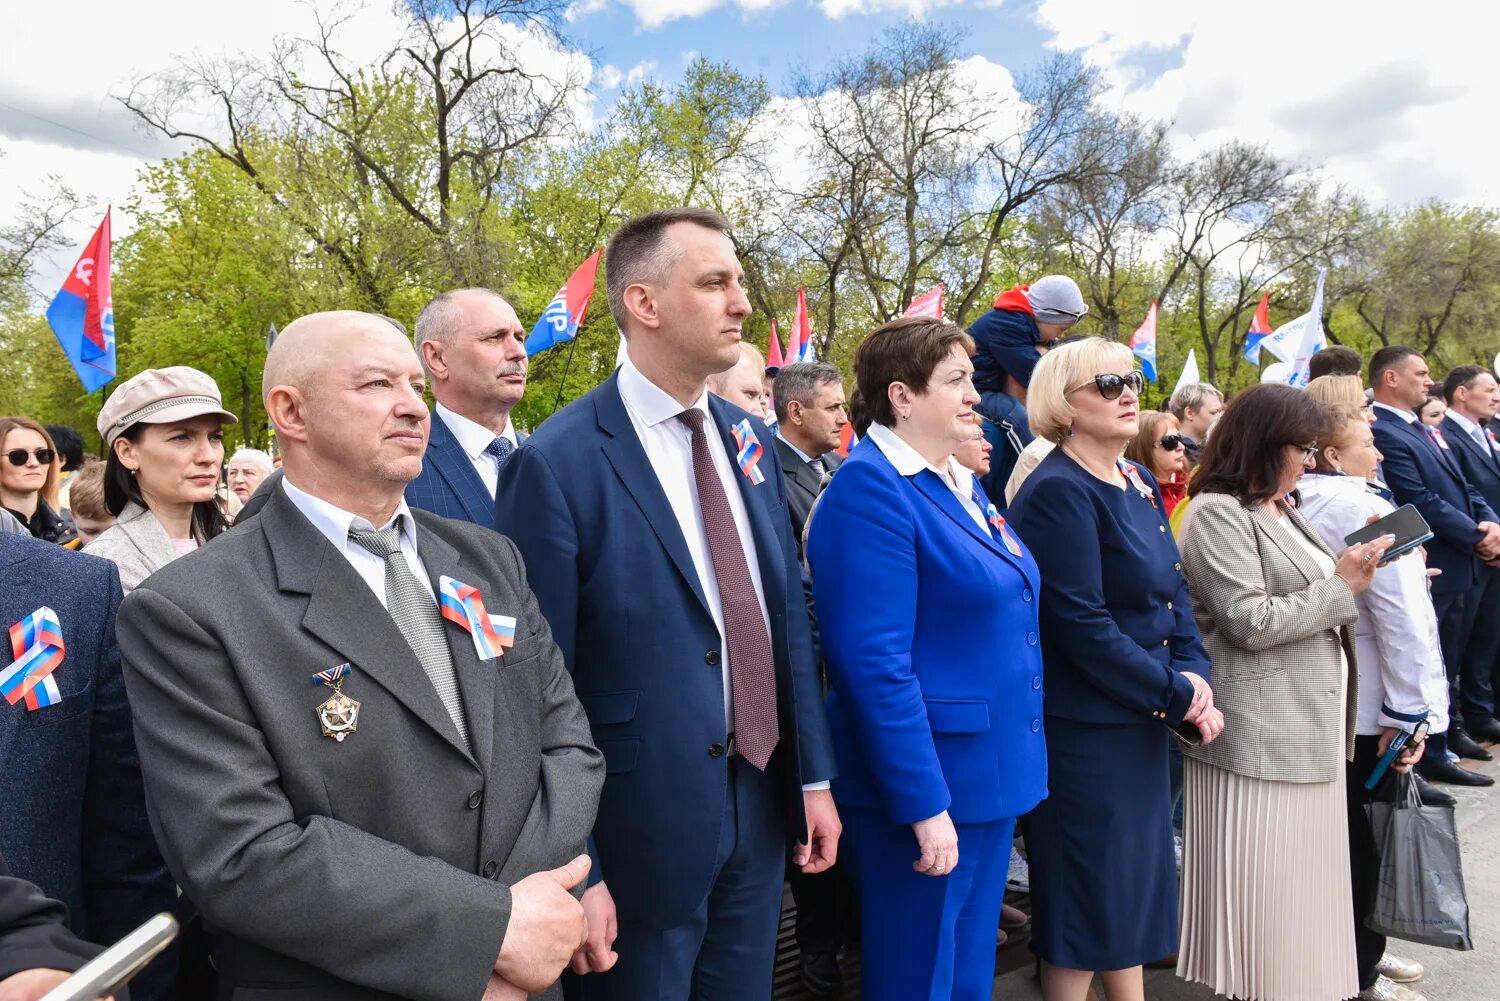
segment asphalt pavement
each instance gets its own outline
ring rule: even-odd
[[[1444,786],[1458,801],[1456,812],[1470,912],[1473,950],[1465,953],[1390,939],[1390,952],[1422,963],[1426,971],[1421,983],[1410,985],[1422,991],[1430,1001],[1493,1001],[1500,998],[1500,876],[1500,784],[1486,789]],[[1145,996],[1152,1001],[1209,1001],[1221,997],[1202,985],[1186,983],[1169,970],[1147,970]],[[999,1001],[1041,1001],[1041,991],[1030,966],[999,976],[993,998]],[[1467,766],[1500,780],[1500,760],[1486,763],[1466,762]],[[1106,1001],[1096,985],[1096,999]],[[1490,748],[1500,759],[1500,748]]]

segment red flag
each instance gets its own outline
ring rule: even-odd
[[[840,443],[836,450],[837,454],[843,457],[847,458],[851,447],[854,442],[854,434],[852,422],[847,422],[841,430]]]
[[[103,219],[48,308],[47,317],[50,326],[87,392],[93,392],[114,379],[116,371],[116,353],[111,295],[111,237],[110,212],[108,208]]]
[[[602,248],[588,257],[575,271],[541,315],[526,342],[527,354],[531,355],[574,338],[584,320],[589,302],[595,286],[595,279]]]
[[[767,356],[767,368],[780,368],[783,364],[783,355],[777,332],[776,318],[772,317],[770,323],[770,331]]]
[[[902,315],[906,317],[920,316],[943,319],[943,308],[944,286],[940,282],[936,287],[913,301]]]
[[[811,362],[816,360],[811,343],[812,334],[804,287],[799,287],[797,309],[794,327],[794,350],[789,348],[787,356],[793,362]]]

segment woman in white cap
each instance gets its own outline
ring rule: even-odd
[[[118,522],[87,547],[88,552],[116,562],[126,594],[170,561],[196,549],[223,531],[226,523],[214,499],[224,455],[222,426],[237,423],[237,418],[222,407],[219,389],[210,377],[191,367],[176,366],[143,371],[120,385],[106,401],[98,419],[98,430],[109,449],[105,472],[105,505]]]

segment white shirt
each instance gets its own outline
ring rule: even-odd
[[[1447,415],[1451,418],[1489,455],[1492,450],[1484,429],[1453,408],[1449,408]]]
[[[1377,734],[1383,725],[1412,730],[1412,724],[1384,714],[1385,706],[1408,715],[1427,709],[1432,732],[1443,732],[1448,724],[1448,686],[1433,603],[1428,589],[1425,563],[1413,554],[1377,569],[1369,587],[1355,599],[1360,613],[1355,628],[1356,668],[1359,679],[1356,734]],[[1330,547],[1344,547],[1344,536],[1363,527],[1372,515],[1383,517],[1395,511],[1391,504],[1368,490],[1363,482],[1354,476],[1307,475],[1299,483],[1302,516]],[[1284,525],[1295,536],[1302,534]]]
[[[790,448],[801,461],[805,464],[810,463],[813,459],[797,446],[788,439],[778,428],[776,437]]]
[[[1414,424],[1419,421],[1415,413],[1397,408],[1377,401],[1373,403],[1374,407],[1382,409],[1400,417],[1409,424]]]
[[[627,412],[686,541],[704,595],[721,639],[721,663],[727,726],[732,730],[730,659],[717,580],[697,494],[692,455],[692,434],[688,427],[674,418],[686,408],[650,381],[634,365],[627,355],[619,370],[618,385]],[[704,427],[714,465],[733,516],[768,637],[771,633],[756,547],[745,505],[736,478],[743,475],[726,449],[707,405],[708,394],[706,388],[692,407],[705,413]]]
[[[973,493],[978,488],[977,477],[950,454],[944,470],[933,466],[918,452],[886,426],[872,423],[866,433],[901,476],[910,477],[924,470],[934,471],[985,534],[991,534],[985,511],[980,508],[973,498]]]
[[[486,451],[497,436],[486,427],[449,409],[441,403],[437,403],[434,409],[437,417],[441,418],[468,457],[492,498],[497,491],[498,469],[495,458]],[[507,418],[506,428],[498,437],[506,438],[514,448],[518,446],[514,423]]]
[[[286,496],[312,524],[346,559],[384,607],[386,603],[385,586],[385,559],[349,540],[350,529],[366,531],[376,529],[368,521],[300,489],[284,476],[282,480],[282,488]],[[382,529],[401,519],[401,550],[408,566],[436,605],[436,598],[429,578],[417,550],[414,519],[404,498],[400,502],[392,519]]]

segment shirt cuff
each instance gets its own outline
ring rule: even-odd
[[[831,782],[826,780],[825,781],[809,783],[802,786],[803,793],[811,792],[831,790]]]

